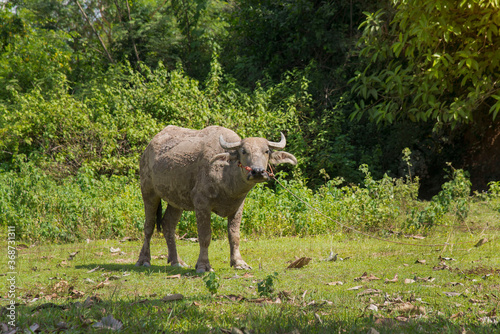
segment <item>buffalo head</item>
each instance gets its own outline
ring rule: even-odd
[[[221,134],[219,141],[222,148],[229,152],[219,154],[215,158],[224,158],[229,161],[238,161],[243,175],[247,181],[258,182],[268,181],[270,178],[267,169],[268,164],[275,164],[288,163],[295,165],[297,162],[296,158],[290,153],[282,151],[274,151],[284,149],[286,142],[285,136],[281,132],[281,138],[280,142],[271,142],[264,138],[254,137],[246,138],[236,142],[226,142]]]

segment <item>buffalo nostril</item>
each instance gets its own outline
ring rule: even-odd
[[[262,168],[252,168],[252,172],[251,170],[252,175],[261,175],[266,171]]]

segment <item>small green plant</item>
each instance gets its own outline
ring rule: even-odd
[[[274,290],[274,282],[277,278],[279,273],[275,272],[274,273],[267,276],[266,277],[266,278],[257,284],[257,286],[258,294],[262,297],[269,297],[273,294]]]
[[[494,198],[500,197],[500,181],[493,181],[488,183],[489,189],[489,191],[488,192],[491,197]]]
[[[206,274],[203,279],[205,282],[207,288],[212,295],[214,295],[216,294],[218,289],[220,286],[220,280],[218,276],[217,276],[215,272],[210,272]]]
[[[446,215],[449,214],[459,223],[463,223],[469,214],[470,208],[470,201],[471,183],[467,172],[460,169],[454,169],[449,162],[448,164],[451,169],[448,178],[450,180],[442,185],[442,189],[422,210],[412,209],[409,217],[407,220],[407,228],[411,230],[417,230],[421,228],[429,229],[436,225],[441,225],[446,223]]]

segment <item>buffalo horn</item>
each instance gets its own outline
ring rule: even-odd
[[[273,149],[284,149],[286,145],[286,139],[283,133],[281,133],[281,138],[280,142],[274,142],[268,141],[268,146]]]
[[[233,150],[239,148],[241,145],[241,141],[228,143],[224,140],[223,135],[222,136],[221,134],[219,139],[221,147],[227,150]]]

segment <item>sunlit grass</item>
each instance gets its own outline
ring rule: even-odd
[[[18,250],[17,308],[19,328],[27,328],[37,322],[43,331],[54,331],[62,325],[77,333],[98,330],[92,326],[109,314],[124,324],[122,332],[220,332],[235,327],[261,333],[289,333],[296,329],[300,333],[314,333],[346,331],[365,332],[372,327],[383,332],[445,331],[454,332],[462,328],[485,333],[496,326],[483,321],[498,321],[491,311],[499,307],[500,272],[498,236],[498,223],[495,227],[475,232],[441,231],[423,239],[395,238],[390,240],[420,244],[465,243],[451,246],[420,247],[403,245],[351,235],[330,235],[300,238],[252,239],[242,242],[242,256],[254,268],[247,273],[229,268],[229,247],[226,239],[213,241],[210,247],[210,261],[222,283],[214,296],[210,294],[203,280],[191,269],[172,268],[167,264],[164,238],[154,237],[152,245],[153,264],[150,268],[134,267],[141,245],[140,241],[101,240],[62,245],[44,244]],[[273,272],[279,273],[274,283],[275,290],[271,298],[262,299],[257,292],[258,283]],[[198,244],[180,240],[178,246],[180,254],[188,264],[194,265],[198,255]],[[291,261],[303,256],[313,258],[308,265],[300,269],[285,269]],[[418,314],[398,309],[405,302],[426,311]],[[167,302],[161,299],[173,293],[183,294],[184,300]],[[96,294],[101,302],[86,307],[85,300]],[[361,277],[365,272],[380,279],[362,282]],[[442,264],[439,256],[454,259],[444,261],[449,269],[435,270]],[[332,251],[339,254],[337,261],[324,261]],[[473,246],[482,237],[490,241],[480,247]],[[399,280],[394,283],[385,283],[396,275]],[[78,252],[72,261],[68,259],[69,253]],[[180,273],[182,278],[166,278]],[[413,283],[405,283],[405,279],[417,280]],[[327,285],[333,282],[343,282],[337,285]],[[9,299],[2,299],[3,306]],[[424,264],[415,262],[424,259]],[[453,292],[451,297],[444,292]],[[62,308],[50,307],[59,304]]]

